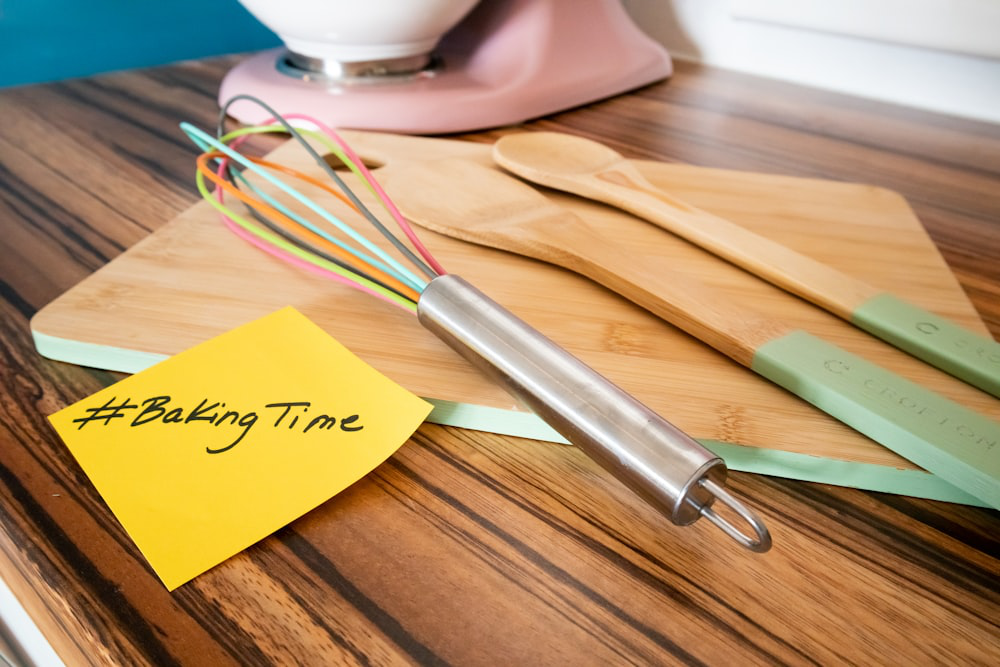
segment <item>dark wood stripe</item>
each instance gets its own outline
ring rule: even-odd
[[[61,560],[64,567],[87,581],[86,595],[75,601],[82,608],[90,608],[96,610],[95,619],[108,614],[107,622],[93,628],[102,634],[102,640],[110,645],[119,640],[118,633],[127,632],[133,645],[141,647],[143,652],[154,664],[167,666],[180,664],[160,639],[155,629],[139,611],[123,594],[117,582],[106,577],[96,565],[68,538],[59,524],[41,507],[15,474],[5,466],[0,465],[0,479],[9,502],[19,509],[20,516],[30,520],[31,533],[18,530],[20,524],[19,517],[8,511],[8,503],[0,503],[4,529],[14,537],[14,542],[25,546],[27,556],[47,578],[46,583],[56,589],[66,590],[66,582],[50,568],[46,557],[31,548],[33,541],[28,535],[40,534]],[[84,654],[90,650],[84,643],[79,647]]]
[[[956,554],[943,552],[913,533],[901,528],[887,517],[889,513],[863,511],[843,499],[844,490],[838,489],[834,492],[824,491],[820,485],[807,485],[796,488],[796,497],[809,502],[816,511],[840,523],[850,526],[869,540],[920,568],[920,570],[897,570],[876,559],[871,559],[871,552],[862,547],[856,539],[846,539],[840,534],[827,533],[800,519],[793,520],[798,528],[804,532],[813,534],[816,540],[827,542],[875,570],[881,571],[887,576],[904,580],[915,588],[924,590],[931,597],[941,596],[940,592],[929,583],[927,575],[912,576],[911,572],[925,572],[954,584],[964,590],[975,590],[979,595],[991,598],[1000,604],[1000,590],[997,586],[997,572],[985,569]],[[982,610],[969,606],[961,606],[967,613],[988,623],[997,623],[997,617],[984,616]]]
[[[76,105],[88,108],[112,119],[115,125],[122,125],[138,130],[140,134],[173,148],[187,152],[191,151],[190,145],[183,133],[175,124],[166,123],[162,121],[172,118],[185,118],[185,110],[178,108],[172,114],[170,106],[149,107],[138,101],[122,89],[108,85],[108,77],[68,82],[58,86],[59,94],[72,100]],[[153,122],[145,123],[141,120],[153,113]]]
[[[24,322],[28,321],[38,310],[36,306],[23,298],[21,294],[5,281],[0,280],[0,301],[4,302],[15,309],[18,314],[22,317]],[[1,345],[0,349],[4,349]]]
[[[328,622],[329,618],[317,611],[306,597],[288,581],[276,580],[275,582],[289,597],[297,602],[316,627],[321,628],[331,640],[350,654],[354,662],[359,665],[367,665],[372,664],[369,658],[359,647],[359,641],[353,641],[338,631]],[[260,567],[269,573],[274,559],[261,556],[262,549],[258,547],[250,548],[250,555]],[[277,539],[282,540],[286,532],[293,532],[293,528],[285,528],[276,533]],[[308,567],[308,563],[301,561]]]
[[[231,56],[212,59],[213,66],[200,66],[194,63],[181,63],[173,66],[155,67],[145,71],[146,77],[158,83],[163,87],[172,90],[186,90],[204,96],[207,101],[214,101],[218,93],[218,76],[216,72],[220,68],[228,68],[234,66],[239,62],[240,58]]]
[[[591,602],[650,639],[686,664],[703,664],[691,654],[667,637],[625,610],[613,604],[590,586],[576,578],[532,547],[518,539],[484,516],[476,512],[454,495],[435,485],[412,469],[402,464],[397,459],[392,459],[384,465],[397,470],[418,484],[423,489],[491,534],[498,538],[554,579],[567,585]],[[680,598],[690,610],[697,611],[699,606],[672,589],[671,596]],[[501,558],[502,554],[493,552],[494,556]],[[668,582],[658,582],[662,585],[670,586]],[[588,613],[585,609],[580,609],[580,613]],[[607,628],[613,633],[614,628]]]
[[[399,619],[392,617],[373,600],[356,587],[350,579],[342,575],[337,566],[305,539],[293,530],[282,530],[278,537],[312,572],[348,601],[359,612],[371,622],[413,660],[422,665],[448,665],[443,659],[409,633]]]
[[[1000,533],[990,531],[995,511],[988,509],[972,511],[963,506],[957,506],[941,503],[931,503],[900,495],[884,494],[879,497],[885,505],[917,522],[933,528],[942,534],[946,534],[958,541],[994,559],[1000,559]]]
[[[589,551],[598,555],[631,578],[653,590],[671,589],[670,597],[682,601],[691,614],[702,618],[714,625],[719,631],[747,641],[745,634],[680,592],[671,581],[684,581],[700,589],[722,608],[740,618],[759,633],[797,653],[803,662],[813,662],[810,657],[762,626],[754,619],[739,610],[722,598],[667,562],[635,547],[628,538],[609,525],[567,506],[578,518],[604,534],[613,536],[623,548],[645,563],[649,567],[642,567],[614,550],[576,529],[564,520],[551,513],[541,511],[537,506],[525,501],[518,490],[504,485],[453,456],[429,439],[418,436],[414,437],[430,452],[444,462],[493,492]],[[661,641],[662,635],[641,623],[632,626],[657,643]],[[778,664],[780,659],[762,647],[754,645],[761,658],[771,664]],[[666,573],[669,577],[654,575],[651,569]],[[573,582],[583,586],[582,582]]]
[[[96,236],[120,253],[126,248],[115,239],[105,235],[95,228],[87,226],[74,214],[6,169],[4,165],[0,164],[0,196],[29,221],[31,226],[46,234],[48,238],[65,251],[69,258],[92,270],[98,268],[107,262],[113,255],[103,252],[79,232],[81,228]],[[40,221],[45,221],[55,228],[53,233],[43,227]]]
[[[223,606],[208,599],[189,583],[182,586],[171,594],[174,600],[182,610],[192,618],[196,619],[201,629],[205,631],[220,649],[233,658],[233,664],[241,667],[254,666],[267,666],[276,664],[260,646],[253,635],[244,630],[231,616],[229,611]],[[217,658],[208,655],[200,656],[187,649],[185,663],[200,664],[212,667]]]

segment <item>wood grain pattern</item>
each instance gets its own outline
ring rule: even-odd
[[[115,381],[115,374],[42,360],[33,350],[27,322],[39,308],[194,202],[190,148],[176,127],[182,119],[212,125],[218,81],[234,60],[222,59],[0,92],[0,327],[0,572],[69,664],[203,665],[334,664],[996,664],[1000,651],[1000,517],[993,511],[757,476],[733,475],[732,487],[767,515],[776,547],[763,558],[746,555],[708,525],[676,530],[639,504],[574,449],[428,425],[374,473],[307,516],[172,594],[165,592],[42,416]],[[680,63],[671,82],[528,124],[530,128],[576,132],[608,143],[627,156],[867,183],[901,192],[910,202],[994,336],[1000,335],[1000,129],[991,126],[916,112]],[[489,142],[500,133],[483,133],[463,138]]]

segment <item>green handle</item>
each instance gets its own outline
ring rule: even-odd
[[[1000,343],[965,329],[946,319],[897,298],[890,294],[884,293],[870,299],[857,308],[852,315],[852,321],[855,325],[911,354],[995,396],[1000,397]]]
[[[802,331],[796,331],[762,345],[755,353],[752,369],[881,444],[995,508],[1000,508],[1000,424],[903,378]]]

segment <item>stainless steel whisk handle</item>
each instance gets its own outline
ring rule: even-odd
[[[770,533],[756,515],[722,488],[728,471],[723,461],[670,423],[456,275],[450,274],[435,278],[422,293],[418,305],[418,318],[421,324],[500,384],[561,434],[677,525],[689,525],[703,515],[747,548],[761,553],[771,547]],[[753,535],[745,534],[711,507],[717,501],[729,507],[751,527]]]

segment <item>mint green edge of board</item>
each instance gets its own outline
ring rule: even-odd
[[[915,356],[925,359],[939,368],[1000,398],[1000,343],[964,328],[950,321],[887,293],[883,293],[872,298],[860,305],[852,314],[852,323]]]
[[[993,507],[1000,507],[1000,424],[865,360],[802,331],[796,331],[762,345],[756,352],[752,366],[754,370],[867,436]]]
[[[924,471],[836,460],[796,453],[700,439],[701,444],[726,461],[727,467],[733,470],[793,479],[976,506],[984,506],[983,502],[942,479]],[[427,420],[434,423],[562,444],[569,443],[534,414],[427,398],[435,406]],[[118,372],[137,373],[165,359],[167,355],[125,349],[64,339],[32,331],[37,351],[43,356],[55,360]]]

